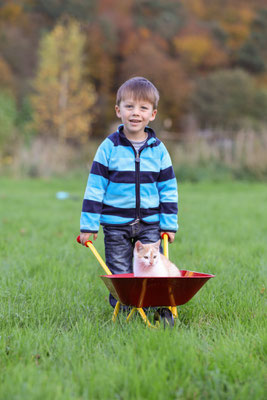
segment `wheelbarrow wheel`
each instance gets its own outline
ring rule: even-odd
[[[166,329],[166,327],[168,327],[172,328],[174,325],[174,318],[172,313],[170,309],[166,308],[158,308],[154,314],[154,324],[156,325],[160,323],[161,322],[163,322],[164,329]]]

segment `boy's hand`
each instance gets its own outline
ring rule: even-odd
[[[81,244],[85,245],[85,244],[89,239],[91,235],[93,235],[93,239],[96,240],[98,236],[98,234],[96,233],[92,233],[80,232],[80,240]]]
[[[173,232],[163,232],[166,233],[168,235],[168,239],[169,243],[172,243],[174,241],[175,237],[175,233]]]

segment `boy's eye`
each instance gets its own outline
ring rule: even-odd
[[[142,106],[141,108],[144,110],[148,110],[148,107]]]
[[[126,105],[126,108],[132,108],[132,105]]]

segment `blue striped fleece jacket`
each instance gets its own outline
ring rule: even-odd
[[[161,231],[177,232],[178,227],[177,223],[178,201],[177,185],[170,157],[165,146],[156,136],[153,130],[147,126],[145,129],[148,135],[147,141],[140,149],[138,154],[123,132],[123,125],[120,125],[117,131],[106,138],[98,148],[91,168],[85,192],[80,223],[81,232],[97,233],[100,225],[123,225],[131,223],[138,218],[147,224],[159,223]]]

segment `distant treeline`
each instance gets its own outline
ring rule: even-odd
[[[197,128],[217,128],[235,131],[247,126],[257,130],[267,123],[267,11],[266,2],[262,0],[155,0],[90,0],[86,1],[68,0],[0,0],[0,151],[9,153],[14,145],[31,141],[32,136],[56,138],[60,141],[80,145],[86,143],[91,134],[96,137],[106,135],[115,119],[114,104],[116,90],[124,80],[132,76],[142,75],[153,81],[160,91],[159,117],[156,122],[158,130],[173,132],[177,137],[188,130],[188,120],[193,121]]]

